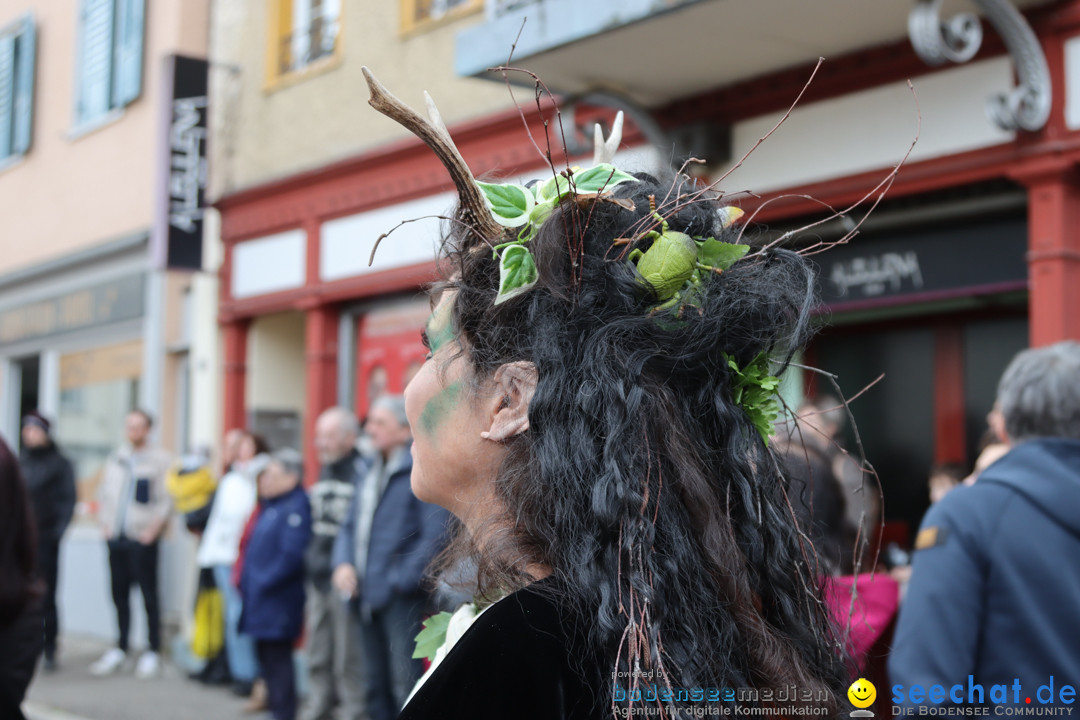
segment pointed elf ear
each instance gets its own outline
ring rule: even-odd
[[[528,407],[535,392],[537,381],[537,370],[531,362],[516,362],[503,365],[494,372],[493,379],[496,396],[501,401],[495,411],[490,428],[481,434],[482,438],[497,442],[501,442],[529,430]]]

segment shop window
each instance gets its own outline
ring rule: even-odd
[[[118,345],[100,347],[61,356],[59,363],[59,404],[54,425],[54,433],[58,442],[75,465],[76,476],[80,479],[79,490],[81,500],[92,500],[101,468],[122,437],[125,417],[138,403],[143,344],[138,340]]]
[[[85,394],[77,389],[63,389],[60,394],[60,410],[62,413],[75,414],[81,414],[85,411],[84,402]]]
[[[484,0],[401,0],[401,27],[403,33],[410,33],[414,31],[426,29],[439,25],[443,21],[448,21],[483,10],[484,6]]]
[[[0,165],[10,159],[19,157],[27,152],[31,142],[35,56],[36,26],[32,16],[28,15],[0,29]]]
[[[269,79],[271,84],[282,78],[300,73],[309,69],[330,64],[340,54],[341,16],[341,0],[275,0],[271,28],[269,60]]]
[[[402,304],[388,305],[371,311],[358,319],[356,338],[356,394],[354,405],[359,416],[364,417],[373,401],[384,394],[400,394],[422,365],[428,352],[421,341],[421,332],[431,312],[429,303],[425,300],[417,300]]]
[[[145,0],[81,0],[78,22],[78,49],[76,78],[75,133],[90,129],[109,119],[136,99],[141,92],[145,17]]]

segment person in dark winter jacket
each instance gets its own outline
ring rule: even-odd
[[[37,565],[39,574],[46,586],[43,598],[44,626],[44,670],[50,672],[56,669],[56,648],[59,629],[56,594],[59,565],[59,548],[61,539],[73,516],[76,500],[76,487],[72,464],[60,451],[50,435],[51,424],[39,411],[31,411],[22,420],[20,465],[29,493],[37,529]]]
[[[300,483],[302,465],[299,453],[286,449],[274,453],[271,460],[257,478],[261,509],[247,545],[240,586],[242,600],[241,631],[255,638],[257,655],[268,690],[268,706],[274,720],[295,720],[297,701],[292,654],[293,647],[302,630],[305,596],[305,577],[304,554],[312,533],[310,502]]]
[[[43,644],[41,598],[43,587],[36,575],[35,560],[36,541],[28,494],[15,457],[5,442],[0,437],[0,718],[7,720],[25,720],[20,706],[33,675]]]
[[[915,715],[925,703],[1012,705],[1024,710],[1073,706],[1080,677],[1080,647],[1074,639],[1080,625],[1080,462],[1080,343],[1070,341],[1019,353],[1006,370],[998,387],[998,398],[1005,421],[1004,435],[1012,450],[985,470],[973,486],[957,488],[929,509],[917,538],[912,577],[900,614],[889,665],[892,701]]]

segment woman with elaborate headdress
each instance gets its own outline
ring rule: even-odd
[[[430,356],[405,392],[414,437],[412,487],[418,498],[444,506],[461,520],[461,533],[441,563],[451,576],[463,566],[476,568],[475,604],[455,613],[436,662],[406,704],[401,718],[596,718],[645,714],[662,717],[695,717],[733,711],[736,705],[770,708],[782,716],[797,705],[833,715],[849,678],[820,592],[815,552],[793,517],[784,471],[767,440],[778,409],[776,376],[807,335],[814,276],[801,256],[779,248],[750,252],[731,225],[736,212],[680,176],[672,179],[622,173],[601,156],[595,168],[557,172],[529,187],[475,182],[434,111],[428,123],[391,95],[366,71],[374,105],[431,144],[453,175],[461,200],[441,253],[450,269],[425,330]]]

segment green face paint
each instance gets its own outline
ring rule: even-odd
[[[435,310],[430,317],[426,326],[426,332],[430,349],[432,353],[436,352],[444,345],[454,339],[452,323],[451,302],[443,300]]]
[[[463,387],[462,382],[458,381],[452,383],[444,388],[429,401],[424,408],[419,419],[421,427],[426,434],[433,435],[457,406],[460,400]]]

